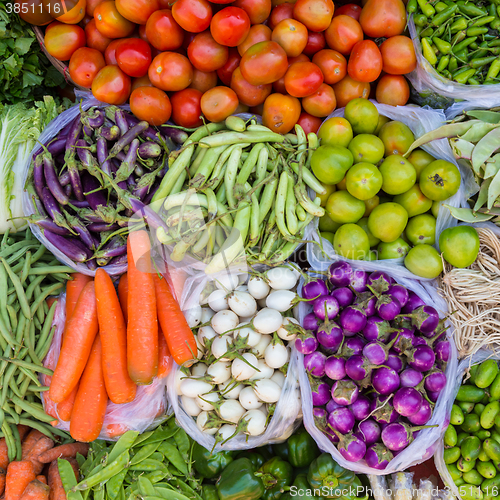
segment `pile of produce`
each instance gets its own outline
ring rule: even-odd
[[[288,376],[288,364],[291,353],[289,345],[295,341],[299,326],[292,314],[292,308],[299,301],[295,291],[299,274],[292,266],[271,268],[264,273],[252,272],[250,277],[245,275],[241,285],[237,275],[230,275],[215,282],[217,288],[208,296],[208,307],[200,308],[200,325],[197,331],[199,354],[198,361],[189,368],[179,371],[176,381],[176,387],[182,407],[187,414],[195,418],[199,431],[215,437],[215,442],[225,442],[240,433],[250,436],[258,436],[264,433],[275,410]],[[300,409],[296,403],[296,412],[291,408],[285,409],[294,419]]]
[[[461,84],[474,85],[499,83],[500,63],[500,43],[499,39],[500,15],[497,2],[490,0],[482,2],[470,1],[444,2],[429,2],[425,0],[410,0],[407,5],[408,12],[413,13],[413,20],[416,26],[416,32],[421,43],[423,56],[436,70],[443,77]]]
[[[192,134],[175,157],[152,199],[154,208],[158,210],[156,203],[163,203],[159,218],[151,208],[144,207],[144,216],[151,229],[156,229],[156,236],[161,243],[173,246],[168,257],[174,261],[182,261],[187,255],[199,262],[207,263],[206,273],[220,272],[244,252],[249,263],[279,264],[288,259],[303,240],[306,228],[314,218],[325,214],[318,198],[310,199],[307,187],[322,195],[327,190],[310,171],[312,153],[319,143],[315,133],[309,133],[307,137],[300,126],[296,125],[296,136],[282,136],[253,121],[247,125],[242,118],[230,117],[224,122],[201,127]],[[133,201],[133,207],[140,207],[139,203]]]
[[[117,274],[126,271],[126,238],[130,216],[136,210],[133,201],[141,201],[148,204],[159,185],[167,167],[168,139],[129,113],[115,107],[93,108],[81,113],[54,137],[42,147],[32,160],[27,187],[34,210],[30,222],[39,226],[44,237],[54,248],[61,252],[73,263],[84,263],[91,271],[101,266],[113,265]]]
[[[50,389],[44,402],[47,412],[53,411],[62,421],[69,421],[70,436],[80,441],[87,442],[95,440],[101,433],[109,402],[119,406],[131,403],[140,394],[136,385],[151,385],[155,378],[165,378],[172,366],[170,355],[179,364],[192,360],[197,350],[195,339],[165,278],[154,273],[149,257],[150,245],[148,233],[143,230],[130,233],[128,240],[128,273],[122,276],[117,291],[109,275],[102,269],[98,269],[94,279],[80,274],[67,288],[66,319],[62,345],[50,384]],[[107,436],[112,437],[123,434],[127,428],[128,420],[124,411],[123,423],[106,429]],[[160,415],[164,414],[165,408],[161,407],[156,410]],[[139,258],[146,254],[147,258]]]
[[[436,242],[436,220],[441,202],[454,195],[460,187],[460,172],[454,164],[444,160],[437,160],[425,151],[413,148],[411,155],[405,155],[416,139],[408,126],[398,121],[392,121],[380,115],[374,104],[364,99],[354,99],[345,107],[345,117],[333,117],[325,121],[319,132],[322,145],[313,152],[311,159],[312,172],[326,185],[327,194],[321,197],[327,213],[318,224],[323,236],[331,242],[336,253],[349,259],[366,260],[405,258],[405,267],[418,276],[435,279],[442,271],[442,263],[439,254],[433,246]]]
[[[474,499],[479,500],[497,495],[500,484],[500,476],[497,469],[500,458],[500,376],[497,359],[488,359],[480,364],[476,364],[470,368],[468,377],[458,390],[455,402],[451,411],[450,423],[444,436],[444,461],[450,475],[463,499]]]
[[[329,0],[304,0],[278,5],[268,0],[238,0],[226,6],[227,1],[183,0],[174,4],[158,0],[117,0],[113,3],[82,0],[62,16],[41,7],[40,19],[29,21],[41,26],[47,23],[53,15],[56,19],[45,28],[44,45],[49,54],[61,61],[68,61],[69,75],[76,84],[92,89],[95,98],[111,104],[123,104],[129,100],[134,115],[156,124],[164,123],[171,116],[179,126],[194,127],[202,125],[201,114],[207,121],[218,122],[237,111],[251,111],[263,116],[264,125],[279,133],[288,133],[297,122],[309,131],[316,131],[323,119],[338,106],[343,108],[353,97],[369,97],[372,88],[379,102],[403,106],[409,99],[409,87],[404,75],[416,68],[416,57],[411,39],[403,34],[406,27],[406,11],[402,0],[370,0],[362,7],[352,4],[340,7]],[[29,0],[17,0],[16,4],[27,4]]]
[[[304,356],[304,365],[309,376],[312,390],[313,414],[317,427],[327,435],[345,459],[354,462],[365,460],[367,465],[376,469],[385,469],[395,453],[402,451],[413,441],[413,433],[423,428],[432,417],[434,404],[448,381],[444,371],[450,355],[450,346],[445,334],[445,330],[436,310],[383,272],[368,273],[354,269],[346,262],[336,262],[329,267],[327,279],[315,278],[304,284],[301,294],[304,299],[312,299],[313,311],[305,316],[302,325],[307,332],[297,338],[295,346]]]

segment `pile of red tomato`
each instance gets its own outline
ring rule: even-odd
[[[76,6],[56,19],[28,19],[34,24],[48,24],[45,30],[45,47],[52,56],[62,61],[69,61],[69,73],[74,83],[91,89],[95,97],[110,104],[122,104],[128,101],[135,115],[157,126],[172,118],[179,126],[194,127],[202,125],[201,114],[206,120],[217,122],[236,112],[250,111],[262,115],[264,124],[279,133],[288,133],[297,122],[308,132],[317,130],[323,119],[337,107],[342,107],[355,97],[372,97],[385,104],[405,105],[409,97],[409,86],[403,75],[416,68],[416,59],[412,42],[403,33],[406,27],[406,12],[403,0],[363,0],[362,5],[352,3],[336,8],[331,0],[213,0],[76,0]],[[34,0],[17,0],[26,3]]]

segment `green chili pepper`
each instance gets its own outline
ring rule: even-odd
[[[409,0],[409,1],[407,4],[406,9],[408,13],[415,13],[418,7],[417,0]]]
[[[445,70],[440,74],[444,77],[450,79],[452,78],[452,74],[447,70]]]
[[[490,16],[485,16],[475,20],[470,26],[473,27],[478,27],[483,26],[490,23],[496,19],[496,15],[488,15]]]
[[[499,30],[500,28],[500,19],[496,18],[495,19],[495,20],[490,23],[490,28],[494,30]]]
[[[472,27],[467,29],[466,33],[468,37],[475,37],[488,33],[489,29],[488,27]]]
[[[463,72],[458,75],[453,75],[453,79],[458,83],[464,84],[467,83],[468,79],[472,77],[476,72],[476,70],[474,69],[470,69]]]
[[[421,37],[430,37],[434,34],[434,30],[429,26],[423,30],[420,34]]]
[[[424,57],[426,58],[431,65],[435,65],[437,62],[437,57],[434,51],[431,46],[431,44],[427,38],[423,38],[421,42],[422,42],[422,48]]]
[[[456,4],[450,5],[452,6],[447,7],[441,12],[433,17],[430,24],[434,26],[440,26],[453,16],[456,11],[457,11],[458,7]]]
[[[433,37],[432,40],[438,49],[442,54],[449,54],[451,51],[451,43],[445,41],[437,37]]]
[[[417,0],[417,2],[424,15],[425,15],[429,18],[433,17],[435,13],[435,9],[434,8],[428,1],[429,0]]]
[[[445,10],[448,6],[447,4],[441,1],[438,2],[438,3],[434,5],[435,10],[439,13]]]
[[[454,46],[452,50],[454,54],[456,54],[462,50],[466,48],[478,38],[476,37],[469,37],[458,43]]]
[[[464,49],[456,53],[455,54],[455,55],[460,62],[465,63],[468,61],[468,52],[467,48]]]
[[[450,59],[450,62],[448,66],[448,70],[452,73],[458,68],[458,62],[456,58],[452,56]]]
[[[450,32],[454,34],[455,33],[466,30],[468,26],[467,21],[464,17],[459,17],[454,21],[450,27]]]
[[[194,461],[194,467],[199,474],[204,477],[210,479],[214,478],[220,475],[223,470],[233,461],[234,452],[229,451],[211,452],[199,444],[195,442],[193,446],[192,457]]]
[[[491,2],[489,6],[487,8],[489,17],[496,17],[496,7],[494,2]]]
[[[459,11],[468,16],[473,17],[487,15],[488,13],[485,9],[478,7],[472,3],[468,3],[464,1],[458,1],[457,4]]]
[[[478,46],[477,42],[473,42],[469,47],[470,49],[474,51],[478,49],[479,48],[479,44]]]
[[[471,68],[479,68],[491,63],[492,62],[496,59],[496,56],[490,56],[488,57],[476,58],[469,62]]]
[[[427,23],[428,21],[427,17],[423,14],[416,14],[418,15],[414,15],[413,19],[416,26],[419,27],[424,27]]]
[[[450,56],[448,55],[446,55],[441,57],[438,64],[437,69],[438,72],[442,72],[446,69],[448,65],[450,60]]]

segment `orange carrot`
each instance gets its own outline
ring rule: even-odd
[[[56,405],[57,414],[61,420],[66,422],[70,421],[71,416],[75,400],[79,385],[78,383],[66,399]]]
[[[127,272],[121,276],[119,281],[118,288],[118,295],[125,322],[126,324],[128,321],[128,279]]]
[[[102,350],[100,336],[97,334],[92,347],[91,353],[81,379],[70,423],[70,433],[73,439],[83,442],[87,442],[94,441],[99,436],[104,420],[108,399],[105,386],[102,364]]]
[[[109,438],[118,437],[122,435],[127,431],[130,429],[124,424],[115,423],[111,423],[106,426],[106,432]]]
[[[32,462],[34,467],[34,471],[36,475],[40,474],[44,466],[45,465],[38,460],[40,455],[54,447],[54,442],[48,436],[42,436],[34,445],[23,460],[30,461]]]
[[[40,475],[36,476],[36,479],[44,484],[47,484],[47,480],[46,476],[42,474],[43,475]]]
[[[5,491],[5,500],[19,500],[27,485],[36,478],[33,465],[31,461],[14,461],[9,464],[7,469]]]
[[[110,276],[101,268],[96,271],[95,278],[95,284],[98,318],[102,348],[103,373],[108,397],[114,404],[121,404],[133,401],[136,394],[136,386],[129,376],[127,364],[127,329],[117,294]]]
[[[170,352],[175,362],[180,365],[196,357],[197,347],[195,338],[182,312],[178,303],[173,296],[166,280],[155,275],[154,280],[157,299],[157,312],[160,325],[165,337]]]
[[[182,295],[183,290],[187,277],[187,273],[182,269],[168,268],[166,278],[175,298],[179,302]]]
[[[48,484],[50,488],[49,500],[67,500],[66,494],[60,476],[57,461],[53,461],[49,467],[48,476]],[[79,470],[77,461],[75,459],[69,458],[68,461],[71,465],[75,474],[75,477],[78,481]]]
[[[49,486],[38,480],[35,479],[29,483],[26,487],[20,498],[23,500],[48,500],[49,496],[49,492],[50,490]]]
[[[157,308],[150,252],[151,248],[148,233],[143,230],[131,232],[128,237],[127,247],[128,263],[128,277],[129,287],[127,304],[128,312],[127,337],[127,351],[128,371],[131,378],[136,384],[143,385],[151,384],[158,371],[158,329]]]
[[[32,449],[35,445],[41,438],[45,437],[45,435],[39,431],[33,428],[26,437],[22,444],[22,460],[26,460],[28,456]]]
[[[42,463],[49,463],[60,458],[75,458],[78,453],[84,456],[87,456],[89,448],[88,444],[82,443],[76,442],[78,443],[73,443],[61,445],[51,449],[39,455],[38,459]]]
[[[24,438],[31,430],[31,428],[30,427],[25,425],[19,424],[20,425],[17,425],[18,432],[19,432],[20,439],[22,442]]]
[[[0,468],[0,495],[3,495],[5,489],[6,473],[4,469],[2,468]]]
[[[97,308],[94,282],[89,282],[84,288],[78,300],[73,314],[68,322],[60,354],[50,387],[49,393],[50,397],[54,402],[59,403],[65,400],[78,383],[87,363],[93,343],[98,331]]]
[[[71,275],[73,279],[67,283],[66,292],[66,321],[65,325],[67,328],[68,322],[74,311],[79,297],[84,288],[86,284],[92,281],[92,277],[79,273],[75,273]]]
[[[158,336],[159,352],[158,378],[165,378],[170,372],[173,364],[173,360],[170,354],[166,340],[161,328],[159,328]]]
[[[0,441],[0,468],[6,470],[9,463],[8,454],[8,448],[6,443],[5,438],[1,438]]]

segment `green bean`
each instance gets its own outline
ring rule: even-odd
[[[195,174],[204,158],[204,157],[208,150],[198,145],[196,148],[192,158],[191,159],[191,164],[189,167],[189,173],[192,178]]]
[[[253,186],[254,187],[258,186],[266,177],[269,154],[267,147],[263,147],[260,151],[257,161],[255,172],[255,180]],[[258,198],[263,187],[263,184],[256,189],[255,193]]]
[[[198,142],[205,137],[209,135],[225,129],[226,127],[224,122],[217,123],[209,123],[197,129],[187,140],[194,143]],[[184,143],[185,144],[188,142]]]
[[[46,249],[47,248],[42,245],[40,245],[40,246],[37,250],[33,255],[31,259],[31,265],[33,265],[36,263],[44,256]]]
[[[31,301],[33,295],[36,287],[42,283],[46,276],[42,275],[35,278],[34,278],[32,282],[30,283],[26,289],[26,296],[28,301]]]
[[[20,412],[8,404],[3,406],[3,407],[9,414],[12,419],[12,423],[15,425],[19,425],[20,423]],[[9,397],[12,395],[10,392]]]
[[[296,201],[294,193],[294,180],[292,176],[287,173],[288,178],[286,195],[285,208],[286,225],[289,232],[293,235],[297,234],[298,226],[298,222],[297,217],[295,211],[296,205]]]
[[[73,273],[74,271],[73,269],[67,266],[47,266],[41,267],[35,266],[30,269],[29,275],[33,276],[33,275],[56,274],[69,273]]]
[[[25,253],[29,247],[30,248],[39,247],[40,243],[36,242],[34,245],[31,241],[23,240],[13,244],[9,246],[4,250],[0,251],[0,258],[7,258],[18,252],[20,250],[22,251],[21,255]]]
[[[53,371],[49,369],[42,366],[38,366],[38,365],[17,359],[10,358],[0,357],[0,360],[4,360],[12,364],[14,368],[17,366],[21,366],[34,371],[37,372],[52,376],[53,375]],[[27,353],[27,348],[26,351]]]
[[[32,415],[40,421],[50,423],[55,419],[44,412],[43,407],[39,407],[38,405],[29,403],[16,396],[12,396],[11,401],[28,413]]]
[[[242,151],[242,147],[238,145],[232,152],[228,160],[228,164],[225,172],[224,183],[225,181],[226,196],[228,203],[229,207],[233,209],[236,205],[236,201],[235,199],[233,190],[235,185],[238,169],[239,168]]]
[[[318,194],[323,195],[327,193],[326,189],[314,176],[307,168],[302,168],[301,171],[302,179],[306,185],[307,185],[312,189]],[[290,162],[289,166],[291,167],[295,174],[299,175],[300,170],[298,162]]]
[[[219,147],[210,148],[204,156],[202,161],[199,166],[193,178],[191,179],[190,186],[196,189],[202,187],[207,182],[211,175],[220,156],[228,146],[224,145]]]
[[[223,145],[242,144],[260,143],[261,142],[281,143],[285,141],[285,137],[269,130],[267,131],[249,131],[240,133],[236,132],[224,132],[206,137],[200,140],[200,145],[203,147],[214,147]]]
[[[258,242],[260,234],[259,230],[260,226],[259,219],[260,221],[260,213],[259,202],[256,194],[254,192],[251,197],[252,204],[251,206],[250,229],[250,235],[248,244],[250,247],[254,246]],[[250,185],[248,183],[244,186],[250,190]]]
[[[14,461],[16,457],[16,446],[13,435],[12,430],[10,426],[6,421],[2,426],[2,432],[4,433],[5,439],[8,449],[8,456],[9,462]]]
[[[16,455],[15,460],[19,461],[23,458],[22,457],[21,438],[17,426],[13,426],[12,428],[12,432],[16,447]]]
[[[241,132],[245,131],[246,127],[246,123],[245,122],[242,118],[235,116],[229,116],[225,121],[225,125],[227,129],[232,130],[237,132]]]
[[[63,283],[58,283],[52,285],[48,287],[39,295],[38,295],[36,299],[31,306],[30,312],[32,316],[36,313],[40,306],[45,300],[49,296],[55,292],[63,287]],[[42,319],[38,318],[43,323],[44,317],[42,313]]]
[[[11,281],[16,289],[21,309],[26,319],[31,319],[30,310],[27,298],[26,297],[24,289],[17,275],[13,273],[9,265],[3,257],[0,259],[4,266]]]
[[[261,150],[265,149],[265,144],[259,143],[254,145],[248,157],[245,161],[236,178],[236,186],[244,186],[251,174],[257,163],[259,156]]]
[[[286,239],[292,236],[288,230],[285,223],[285,211],[286,199],[288,183],[288,174],[284,171],[280,174],[280,178],[276,195],[276,203],[275,207],[276,219],[276,223],[282,235]]]
[[[179,175],[177,179],[170,192],[170,196],[171,195],[181,192],[183,188],[183,185],[187,176],[187,174],[186,170],[183,170]]]
[[[15,377],[12,377],[9,382],[9,386],[12,391],[13,391],[14,395],[20,398],[24,397],[23,396],[23,394],[21,393],[16,381],[14,378]]]
[[[222,152],[217,161],[213,170],[209,181],[212,187],[212,183],[219,182],[219,177],[222,174],[224,167],[232,152],[238,145],[233,145],[228,147]],[[204,153],[205,152],[210,150],[203,149]]]
[[[14,308],[10,305],[6,305],[6,310],[8,314],[9,321],[9,325],[6,326],[9,328],[9,326],[11,331],[15,331],[17,328],[17,323],[18,321],[16,312]]]

